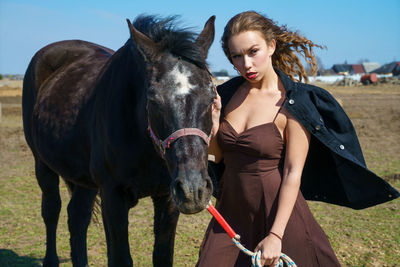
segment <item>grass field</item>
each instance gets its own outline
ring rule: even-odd
[[[21,107],[17,104],[21,104],[21,87],[2,86],[0,90],[0,101],[3,105],[0,126],[0,266],[41,266],[41,260],[45,252],[45,229],[41,216],[41,194],[34,175],[33,158],[25,142],[22,129]],[[327,234],[338,257],[343,266],[400,266],[400,199],[360,211],[316,202],[309,202],[311,210]],[[356,127],[368,166],[371,170],[384,177],[396,188],[400,189],[400,86],[381,85],[365,87],[325,87],[336,97],[340,99],[343,106]],[[151,200],[148,198],[140,200],[138,205],[130,211],[130,241],[131,251],[135,266],[151,266],[151,259],[153,239],[152,228],[153,210]],[[176,266],[194,266],[197,259],[198,249],[211,216],[204,211],[195,215],[181,215],[177,229],[174,262]],[[106,248],[102,222],[90,224],[88,234],[88,253],[90,266],[106,266]],[[61,266],[72,266],[69,256],[69,235],[67,227],[66,207],[69,197],[66,187],[61,182],[61,190],[63,206],[60,216],[57,239],[58,253],[61,260]]]

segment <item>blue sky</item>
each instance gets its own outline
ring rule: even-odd
[[[383,64],[400,59],[400,0],[371,0],[357,1],[347,0],[325,1],[297,1],[293,0],[279,1],[260,0],[224,1],[213,0],[179,1],[166,0],[162,1],[143,0],[117,1],[88,0],[84,1],[72,0],[0,0],[0,74],[23,74],[35,52],[51,42],[70,39],[80,39],[100,44],[115,50],[121,47],[129,37],[129,33],[125,18],[133,19],[139,14],[180,15],[184,26],[192,26],[198,33],[211,15],[216,15],[216,38],[210,50],[208,60],[212,71],[226,69],[231,74],[235,73],[224,55],[220,46],[220,40],[224,26],[233,15],[246,10],[255,10],[264,14],[281,24],[286,24],[289,29],[298,31],[315,42],[327,46],[327,50],[316,50],[316,54],[320,57],[325,68],[329,68],[335,63],[357,63],[362,59]]]

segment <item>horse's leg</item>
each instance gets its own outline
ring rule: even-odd
[[[56,232],[61,206],[61,200],[59,192],[59,176],[40,160],[35,158],[35,169],[37,180],[42,192],[42,215],[46,228],[46,254],[43,263],[43,267],[54,266],[59,266],[59,260],[57,255],[56,246]]]
[[[173,257],[174,249],[175,233],[178,220],[179,216],[179,212],[175,204],[172,199],[170,194],[164,196],[154,196],[152,197],[154,205],[154,230],[155,240],[153,254],[153,266],[173,266]]]
[[[91,219],[93,208],[94,200],[98,190],[85,188],[74,184],[72,192],[72,196],[67,208],[68,214],[68,224],[70,235],[71,256],[73,265],[74,267],[81,266],[88,266],[87,253],[86,239],[87,235],[87,229],[89,225]]]
[[[111,240],[109,230],[107,219],[107,217],[105,213],[105,208],[103,207],[104,203],[103,199],[101,202],[101,211],[103,222],[104,229],[105,233],[106,240],[107,252],[107,259],[109,259],[111,258],[110,253],[111,250],[110,247]]]
[[[108,267],[129,267],[133,265],[132,259],[130,253],[128,237],[128,223],[129,225],[128,216],[129,208],[123,192],[118,190],[113,185],[112,187],[105,184],[104,183],[101,191],[102,213],[106,236],[107,241]]]

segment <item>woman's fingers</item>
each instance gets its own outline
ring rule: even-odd
[[[261,255],[261,263],[262,263],[267,266],[275,266],[279,259],[280,255],[273,254],[266,251],[263,251]]]
[[[267,266],[274,266],[275,258],[271,257],[267,257],[269,258],[264,258],[264,265]],[[263,263],[263,259],[261,259],[261,263]]]
[[[215,109],[216,110],[220,110],[222,106],[221,101],[221,99],[219,95],[217,94],[215,99],[214,97],[213,110]]]
[[[279,259],[279,257],[277,257],[270,266],[274,267],[277,266]]]

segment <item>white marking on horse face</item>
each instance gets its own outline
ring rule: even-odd
[[[189,93],[191,89],[195,88],[196,86],[191,84],[189,81],[189,77],[192,75],[191,71],[186,68],[185,66],[181,65],[182,69],[182,71],[180,71],[178,65],[175,65],[174,69],[168,74],[173,77],[172,78],[174,81],[176,88],[175,92],[173,93],[176,95],[184,95]]]

